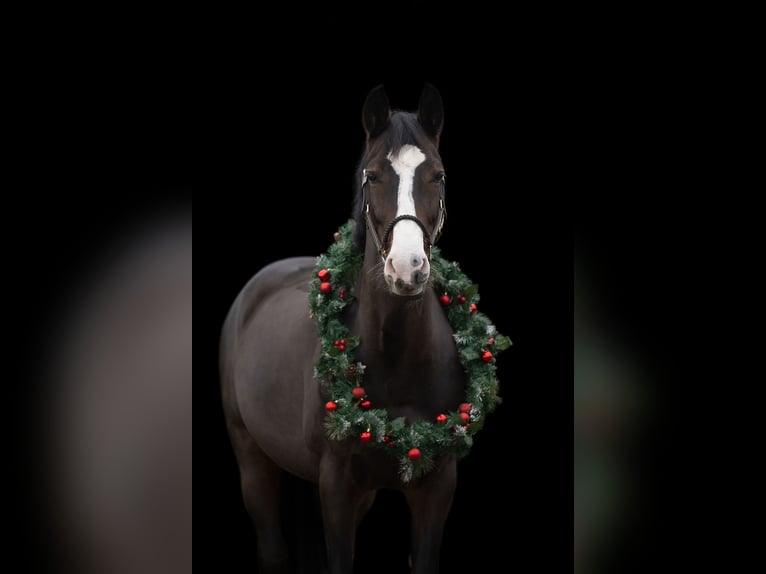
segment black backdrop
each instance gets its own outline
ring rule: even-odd
[[[639,458],[633,460],[641,516],[613,545],[610,571],[662,571],[687,565],[694,537],[686,536],[697,493],[686,478],[693,441],[677,414],[688,406],[689,366],[699,322],[697,280],[707,276],[700,258],[713,238],[705,234],[702,222],[689,217],[686,203],[668,201],[668,193],[683,186],[685,174],[704,171],[694,147],[704,140],[704,124],[697,123],[682,76],[673,66],[649,66],[627,50],[617,59],[607,56],[562,72],[555,64],[534,67],[527,51],[485,55],[495,66],[490,74],[465,62],[442,72],[427,66],[379,65],[373,73],[321,52],[307,56],[294,74],[259,66],[247,80],[227,79],[226,105],[216,107],[215,184],[197,215],[198,300],[199,372],[195,384],[195,521],[195,561],[208,571],[253,563],[252,531],[240,500],[235,462],[228,445],[218,399],[216,347],[221,322],[239,289],[262,265],[284,256],[320,254],[330,242],[333,231],[350,215],[354,172],[364,140],[359,115],[367,90],[383,82],[394,107],[414,110],[424,81],[441,89],[446,110],[441,152],[448,175],[447,200],[449,217],[441,243],[445,257],[457,260],[481,288],[483,309],[515,343],[498,361],[504,404],[489,420],[470,456],[460,464],[458,489],[445,533],[442,561],[443,572],[486,572],[522,566],[537,571],[571,569],[572,520],[571,473],[572,399],[571,374],[573,310],[572,231],[582,232],[610,298],[603,308],[653,374],[647,382],[656,400]],[[360,528],[357,544],[357,571],[405,572],[407,549],[407,511],[399,496],[384,492]],[[318,521],[312,491],[290,482],[292,533],[314,529]],[[309,79],[315,69],[321,81]]]
[[[327,247],[337,226],[350,216],[354,173],[362,148],[361,107],[368,89],[383,82],[393,107],[414,110],[425,80],[441,89],[446,111],[441,151],[448,175],[447,202],[449,216],[441,243],[445,257],[460,261],[464,271],[480,285],[483,309],[516,344],[498,360],[504,403],[489,419],[470,456],[460,465],[458,489],[445,534],[442,571],[491,571],[496,560],[509,563],[534,561],[566,568],[570,563],[571,525],[570,487],[572,282],[571,277],[571,228],[567,221],[566,196],[544,184],[546,159],[533,151],[538,139],[505,90],[484,86],[466,89],[466,78],[434,74],[350,74],[343,70],[329,70],[322,84],[264,78],[244,119],[226,116],[221,120],[236,122],[244,144],[229,159],[231,185],[220,185],[197,217],[197,255],[204,263],[197,267],[199,312],[197,359],[203,364],[195,381],[195,469],[201,469],[200,477],[195,476],[195,555],[209,556],[221,570],[254,562],[252,531],[239,496],[237,468],[227,441],[218,399],[216,352],[218,332],[230,304],[248,278],[269,261],[295,255],[316,255]],[[408,541],[407,508],[398,494],[383,492],[360,528],[357,545],[357,572],[405,572]],[[287,509],[291,532],[316,528],[318,517],[313,492],[291,481],[288,485],[292,503]],[[514,135],[524,123],[526,134],[534,138],[526,145]],[[239,95],[236,110],[249,98]]]
[[[134,27],[125,13],[81,30],[55,19],[48,28],[35,18],[35,30],[49,42],[35,40],[19,48],[9,118],[21,125],[12,135],[10,161],[24,176],[4,197],[4,284],[10,336],[21,341],[22,354],[12,358],[5,390],[31,394],[29,409],[16,409],[15,396],[7,401],[8,442],[38,417],[40,349],[56,316],[87,277],[82,272],[110,253],[109,246],[160,206],[181,204],[197,190],[197,282],[194,426],[195,468],[195,565],[200,572],[251,569],[253,544],[238,492],[236,468],[225,435],[217,391],[216,347],[221,321],[237,290],[262,264],[282,256],[319,253],[350,211],[352,174],[363,141],[358,114],[366,91],[382,81],[394,106],[413,108],[424,80],[441,88],[447,108],[443,153],[449,177],[449,219],[443,240],[445,256],[458,260],[482,288],[482,306],[516,344],[499,362],[505,401],[460,469],[460,485],[446,533],[443,571],[490,571],[493,556],[510,569],[537,571],[569,566],[571,543],[570,439],[571,223],[589,231],[598,256],[620,293],[619,320],[666,374],[660,395],[671,414],[657,424],[656,456],[647,465],[649,525],[626,549],[622,571],[679,571],[715,556],[731,570],[747,541],[749,521],[712,519],[717,506],[750,509],[751,500],[730,501],[745,479],[740,464],[758,457],[740,442],[754,431],[721,436],[753,396],[746,359],[763,355],[758,340],[734,323],[753,324],[761,294],[749,275],[763,257],[749,252],[762,244],[760,214],[751,198],[735,195],[753,185],[738,179],[755,157],[734,129],[752,126],[747,107],[747,48],[733,40],[733,54],[724,51],[726,26],[695,25],[700,13],[645,10],[593,19],[595,27],[547,13],[534,22],[521,13],[497,15],[479,3],[452,13],[414,1],[410,12],[355,13],[320,3],[304,10],[285,3],[283,19],[260,14],[242,20],[246,30],[186,25],[182,14],[143,16]],[[374,508],[359,537],[359,559],[370,571],[390,560],[401,565],[406,545],[404,508],[391,496]],[[13,468],[34,494],[43,475],[34,439]],[[44,517],[22,501],[25,522]],[[721,474],[731,474],[736,488],[717,482]],[[42,554],[34,541],[23,557]],[[724,492],[727,501],[711,504],[711,495]],[[747,385],[743,392],[728,392],[735,383]]]
[[[8,264],[22,279],[23,297],[46,305],[19,306],[26,326],[45,325],[52,308],[66,304],[65,291],[78,288],[79,274],[115,238],[162,204],[190,198],[192,185],[198,190],[196,238],[197,292],[194,403],[195,496],[195,565],[201,573],[247,568],[254,563],[252,531],[240,500],[236,465],[227,440],[217,392],[217,338],[224,317],[239,289],[262,265],[281,257],[318,254],[329,244],[334,229],[350,215],[354,169],[364,141],[359,116],[366,91],[384,82],[393,106],[413,110],[425,80],[442,91],[446,112],[442,153],[448,175],[448,219],[441,245],[446,257],[457,260],[482,289],[482,308],[516,344],[499,361],[504,404],[491,416],[471,455],[459,466],[459,487],[445,533],[443,572],[495,571],[495,559],[509,568],[532,564],[535,571],[571,567],[571,477],[572,222],[590,230],[622,293],[621,313],[638,326],[637,340],[650,341],[666,366],[677,361],[668,354],[683,353],[691,311],[684,307],[686,271],[703,272],[690,266],[680,225],[689,223],[683,206],[669,207],[663,194],[693,168],[677,152],[696,132],[685,119],[684,92],[674,93],[672,75],[665,67],[647,71],[623,58],[619,74],[608,59],[566,75],[552,65],[532,65],[529,51],[492,56],[491,75],[464,64],[441,73],[422,65],[359,67],[340,55],[351,46],[306,53],[298,63],[270,65],[267,53],[256,54],[253,65],[237,69],[224,65],[205,80],[205,96],[174,67],[174,57],[156,60],[150,69],[136,70],[118,57],[94,90],[90,67],[53,77],[73,87],[54,110],[39,106],[38,117],[56,154],[46,160],[46,186],[53,191],[41,210],[33,193],[22,197],[13,213],[28,216],[28,247]],[[383,493],[361,528],[358,540],[359,571],[396,571],[406,563],[407,511],[399,497]],[[679,483],[650,506],[664,510],[658,534],[645,532],[626,552],[635,571],[661,570],[655,557],[673,550],[682,521],[680,510],[668,510],[682,489]],[[292,481],[287,486],[293,497],[287,509],[293,531],[311,530],[317,523],[312,491]],[[678,439],[667,450],[667,462],[689,443]],[[35,328],[29,330],[29,349],[35,349]]]

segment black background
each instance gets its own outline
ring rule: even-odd
[[[158,46],[152,57],[136,61],[127,41],[100,58],[90,44],[50,53],[34,71],[36,86],[23,95],[31,112],[16,148],[42,150],[22,156],[31,179],[6,204],[22,231],[4,227],[18,303],[24,365],[34,365],[41,332],[109,246],[149,214],[184,203],[197,190],[197,282],[194,426],[195,468],[195,565],[201,573],[253,567],[253,534],[239,496],[237,469],[227,440],[218,396],[217,339],[223,318],[239,289],[262,265],[282,257],[319,254],[329,244],[333,231],[350,215],[354,169],[364,141],[359,116],[366,91],[383,82],[393,106],[413,110],[425,80],[441,89],[446,109],[442,154],[448,175],[448,219],[441,246],[481,286],[482,308],[516,344],[499,361],[503,406],[491,416],[471,455],[460,465],[458,490],[445,533],[442,570],[448,572],[526,568],[533,571],[571,567],[571,439],[572,228],[583,230],[614,294],[613,316],[663,374],[658,395],[666,413],[656,421],[652,453],[645,468],[646,520],[616,555],[622,571],[665,571],[687,566],[700,542],[714,548],[712,536],[695,536],[705,515],[702,484],[688,469],[701,463],[697,451],[710,447],[701,468],[712,472],[731,446],[696,435],[712,415],[701,409],[702,373],[709,365],[695,357],[701,349],[718,362],[728,347],[710,342],[711,333],[721,333],[717,285],[738,272],[738,250],[728,250],[729,226],[739,222],[694,195],[703,185],[718,184],[707,146],[715,120],[700,114],[704,90],[688,52],[648,53],[637,43],[604,42],[591,51],[544,50],[544,42],[514,43],[512,33],[477,13],[467,25],[481,21],[488,33],[509,35],[501,50],[487,46],[451,58],[440,51],[443,43],[464,47],[465,39],[435,19],[422,28],[434,37],[416,59],[392,40],[384,58],[367,52],[371,39],[384,30],[366,18],[331,45],[327,37],[340,27],[332,17],[317,20],[310,34],[293,28],[283,40],[300,46],[298,58],[272,59],[281,46],[248,45],[249,34],[228,43],[214,55],[192,53],[183,42]],[[359,571],[403,571],[407,549],[406,509],[398,496],[383,493],[358,533]],[[318,520],[311,491],[289,480],[288,520],[299,529],[312,529]],[[757,227],[738,228],[744,246]],[[204,62],[205,75],[188,62]],[[369,65],[353,61],[361,51]],[[693,411],[696,425],[681,418]],[[261,20],[250,34],[269,24]]]
[[[609,192],[608,181],[625,167],[641,178],[635,144],[618,131],[612,119],[622,101],[582,103],[576,114],[549,83],[504,88],[488,77],[463,69],[448,73],[402,70],[367,72],[338,62],[321,70],[321,81],[307,80],[304,75],[257,68],[247,80],[229,76],[216,85],[220,92],[200,109],[189,85],[156,73],[126,83],[120,76],[109,76],[98,101],[72,101],[71,114],[50,116],[61,147],[70,146],[51,163],[56,183],[65,182],[68,193],[53,196],[37,220],[45,235],[35,257],[23,259],[22,273],[39,279],[27,297],[49,297],[54,304],[39,311],[38,324],[45,324],[49,309],[66,308],[69,293],[76,292],[87,274],[136,223],[190,198],[192,186],[200,188],[196,232],[196,336],[194,400],[195,497],[195,566],[202,572],[252,567],[255,562],[253,532],[241,502],[237,468],[226,435],[218,394],[217,341],[223,319],[238,290],[262,266],[281,257],[318,254],[327,247],[336,228],[351,215],[353,175],[364,142],[359,113],[368,89],[383,82],[394,107],[414,110],[424,81],[440,88],[445,104],[445,125],[441,151],[448,175],[447,201],[449,216],[441,244],[445,257],[459,261],[465,272],[481,286],[482,308],[515,343],[499,360],[503,405],[490,417],[470,456],[460,464],[458,490],[445,532],[442,571],[493,571],[498,560],[510,566],[534,563],[536,570],[571,567],[571,441],[572,223],[578,187],[596,185]],[[361,571],[406,571],[408,512],[399,495],[384,492],[359,530],[356,567]],[[287,522],[291,532],[314,531],[320,521],[312,490],[288,480]],[[587,137],[574,135],[587,115]],[[42,278],[58,276],[54,294]],[[308,61],[300,69],[309,70],[319,61]],[[45,270],[37,265],[44,254]]]
[[[360,117],[365,94],[377,83],[385,84],[392,107],[414,110],[425,80],[440,88],[445,105],[445,126],[441,149],[448,176],[448,221],[440,244],[446,257],[460,261],[464,271],[480,285],[482,308],[516,344],[499,361],[503,405],[490,418],[471,455],[460,466],[458,491],[445,533],[443,571],[490,571],[500,551],[522,554],[522,560],[549,561],[565,568],[570,560],[570,381],[572,316],[571,233],[565,201],[538,181],[545,161],[511,135],[521,123],[505,90],[465,89],[464,78],[428,73],[350,74],[345,70],[330,70],[321,85],[304,86],[301,80],[268,82],[261,89],[256,122],[242,122],[241,131],[260,146],[241,149],[236,170],[237,190],[221,189],[198,221],[215,222],[217,233],[203,232],[204,242],[197,241],[197,253],[203,252],[204,293],[202,350],[198,355],[204,366],[195,383],[195,447],[197,464],[207,467],[195,486],[196,532],[205,542],[201,552],[211,554],[222,568],[254,562],[251,528],[239,498],[237,468],[225,436],[216,383],[216,342],[221,323],[238,290],[264,264],[283,257],[318,254],[327,248],[337,227],[351,215],[354,171],[364,143]],[[384,492],[358,531],[357,571],[406,571],[408,549],[408,511],[399,494]],[[301,525],[304,513],[316,514],[311,492],[298,491],[308,509],[288,509]],[[543,553],[551,544],[563,549],[559,554]],[[525,183],[514,176],[521,170],[527,172]]]
[[[302,60],[299,73],[288,75],[265,64],[254,71],[254,84],[235,80],[216,119],[225,134],[215,142],[225,167],[217,174],[216,192],[198,216],[198,255],[204,295],[201,370],[195,386],[195,447],[198,467],[204,465],[195,494],[197,556],[221,568],[254,563],[252,533],[239,496],[236,466],[227,441],[219,405],[215,348],[221,323],[238,290],[264,264],[282,257],[317,254],[325,249],[338,225],[350,215],[354,172],[364,142],[359,113],[368,89],[383,82],[393,106],[413,110],[426,80],[441,90],[445,105],[445,125],[441,151],[448,176],[447,200],[449,217],[441,244],[446,258],[458,260],[468,275],[481,285],[482,308],[516,344],[499,361],[503,406],[491,416],[471,455],[459,466],[459,487],[445,532],[441,569],[446,572],[497,570],[497,566],[534,565],[535,570],[571,568],[571,433],[572,233],[583,234],[610,296],[610,319],[654,368],[658,406],[636,467],[643,514],[613,549],[612,571],[655,571],[680,566],[687,557],[680,534],[686,527],[686,483],[672,470],[684,465],[678,450],[689,441],[679,433],[669,405],[686,380],[676,377],[689,327],[687,275],[695,254],[683,251],[683,228],[695,230],[678,205],[669,205],[664,196],[688,165],[682,149],[698,127],[689,123],[677,74],[663,66],[648,71],[635,54],[623,53],[619,68],[611,58],[584,63],[575,73],[560,71],[557,61],[536,69],[524,53],[484,54],[494,66],[492,74],[465,63],[446,66],[407,66],[405,62],[376,60],[375,71],[359,68],[329,48]],[[358,531],[356,564],[359,571],[405,571],[408,543],[406,507],[397,495],[384,492]],[[289,482],[292,504],[286,509],[293,531],[315,528],[318,518],[312,492]],[[311,69],[321,69],[321,82],[307,80]]]

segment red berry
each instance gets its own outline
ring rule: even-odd
[[[466,297],[462,295],[458,295],[458,297],[457,298],[460,303],[464,303],[467,301]]]
[[[389,447],[394,447],[395,445],[396,444],[392,441],[391,440],[388,444]]]
[[[459,411],[462,413],[470,413],[471,407],[472,406],[468,403],[461,403],[459,406]]]
[[[386,435],[383,437],[383,441],[386,443],[388,443],[392,440],[390,436]]]
[[[341,300],[345,300],[345,296],[346,292],[345,288],[341,288],[339,295],[339,297]]]
[[[332,412],[336,411],[337,407],[336,403],[332,401],[330,401],[326,403],[325,408],[328,412]]]
[[[372,403],[368,400],[365,400],[360,403],[361,408],[365,409],[366,410],[370,408],[371,404]]]
[[[370,442],[372,437],[370,432],[365,431],[360,434],[360,439],[362,443],[366,444]]]
[[[355,387],[352,391],[352,395],[354,399],[360,399],[364,397],[366,393],[363,387]]]
[[[436,421],[439,423],[443,423],[447,421],[448,419],[448,417],[444,414],[440,414],[436,417]]]
[[[451,300],[449,296],[445,292],[440,298],[441,303],[446,306],[450,304]]]
[[[475,312],[477,311],[477,307],[476,304],[471,304],[470,309],[471,312]]]
[[[322,281],[326,281],[328,278],[330,274],[328,270],[327,269],[323,269],[318,272],[318,278]]]
[[[346,345],[346,341],[345,339],[341,339],[340,342],[341,345],[344,346]]]
[[[493,359],[493,357],[492,353],[488,351],[484,351],[481,356],[481,357],[483,361],[488,363],[489,362]]]
[[[325,294],[330,292],[332,289],[331,283],[327,282],[322,282],[320,285],[320,291]]]
[[[495,344],[495,340],[494,338],[490,338],[488,341],[488,346],[491,346]]]
[[[461,418],[464,423],[467,424],[470,422],[470,418],[468,414],[464,412],[461,412],[460,415]]]
[[[421,457],[421,453],[419,449],[415,448],[413,448],[409,450],[408,455],[409,459],[413,461],[417,461]]]

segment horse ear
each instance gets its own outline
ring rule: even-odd
[[[367,96],[363,108],[362,121],[368,140],[380,134],[388,126],[390,115],[390,108],[387,96],[383,85],[379,85],[371,90]]]
[[[427,83],[425,86],[420,98],[417,116],[419,122],[425,131],[435,142],[438,147],[439,139],[442,130],[444,114],[442,98],[438,90],[432,85]]]

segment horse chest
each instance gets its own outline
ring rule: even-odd
[[[402,361],[368,365],[364,382],[366,390],[373,404],[387,409],[392,417],[403,416],[409,420],[429,419],[448,408],[452,408],[460,401],[464,391],[464,378],[456,358],[453,364],[435,364],[431,361],[417,362]]]

